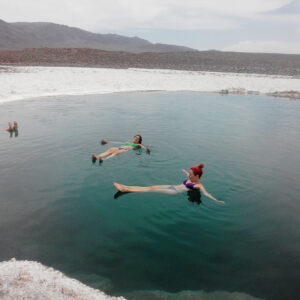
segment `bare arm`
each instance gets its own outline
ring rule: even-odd
[[[144,149],[145,149],[149,154],[151,150],[150,149],[150,148],[145,146],[141,144],[139,144],[137,145]]]
[[[124,142],[116,141],[109,141],[109,143],[114,144],[124,144]]]
[[[189,173],[184,169],[180,170],[189,177]]]
[[[201,183],[194,186],[194,187],[198,188],[202,191],[204,195],[215,201],[220,203],[225,204],[225,202],[223,201],[218,200],[209,193],[206,190],[202,184]]]
[[[108,143],[108,142],[112,144],[121,144],[124,142],[111,141],[105,140],[107,139],[102,139],[101,142],[102,145],[104,145]]]

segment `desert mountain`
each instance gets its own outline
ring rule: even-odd
[[[68,26],[42,22],[30,23],[24,22],[10,23],[0,20],[0,50],[21,50],[27,48],[86,48],[99,49],[109,51],[121,51],[137,53],[148,52],[173,52],[196,51],[196,50],[187,47],[163,44],[153,44],[146,40],[136,37],[129,37],[113,34],[99,34]]]

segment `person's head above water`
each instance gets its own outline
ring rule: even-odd
[[[198,177],[199,178],[201,177],[203,172],[204,164],[201,164],[194,166],[190,168],[189,176],[192,181]]]
[[[136,144],[141,144],[142,142],[142,136],[141,135],[137,135],[135,136],[134,137],[134,138],[132,142]]]

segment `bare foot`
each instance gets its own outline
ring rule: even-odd
[[[118,191],[123,192],[128,192],[128,188],[125,186],[121,184],[119,184],[115,182],[113,184]]]

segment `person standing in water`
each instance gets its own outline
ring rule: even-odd
[[[150,152],[150,148],[143,145],[142,144],[142,136],[140,135],[136,135],[131,142],[126,142],[118,148],[119,147],[112,147],[110,148],[106,151],[98,155],[92,154],[92,159],[94,163],[98,158],[100,163],[104,161],[102,160],[106,160],[114,157],[130,150],[138,148],[142,148],[146,150],[149,154]],[[104,139],[100,141],[102,142],[100,143],[104,144],[108,143],[108,141]]]
[[[4,129],[9,132],[15,131],[14,130],[14,129],[11,122],[8,122],[8,128]]]
[[[13,135],[13,133],[15,133],[15,137],[19,136],[18,135],[18,124],[15,120],[14,123],[13,127],[11,122],[8,122],[8,128],[4,129],[10,133],[10,137],[14,136]]]
[[[182,172],[188,176],[188,179],[184,180],[182,184],[178,185],[159,185],[143,187],[141,186],[128,186],[120,184],[115,182],[113,183],[116,189],[121,192],[152,192],[168,194],[172,195],[184,192],[191,190],[197,189],[203,192],[204,195],[217,202],[224,204],[224,201],[217,200],[217,199],[207,192],[205,188],[201,182],[200,179],[203,173],[204,164],[200,164],[190,168],[189,172],[183,169]]]

